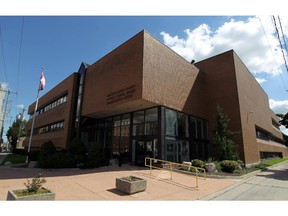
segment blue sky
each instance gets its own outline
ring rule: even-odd
[[[288,85],[288,74],[283,65],[283,59],[271,20],[271,16],[222,16],[216,15],[208,16],[204,15],[192,16],[166,16],[162,15],[154,16],[139,16],[129,15],[113,16],[109,15],[103,16],[97,15],[89,16],[85,14],[81,16],[48,16],[44,15],[40,16],[18,15],[30,13],[34,15],[35,11],[29,11],[13,16],[6,16],[6,11],[0,15],[1,34],[0,47],[0,82],[12,91],[19,93],[10,95],[12,101],[6,121],[7,126],[13,121],[23,106],[27,109],[30,104],[35,101],[42,66],[45,68],[46,87],[39,95],[43,95],[72,73],[78,71],[81,62],[93,63],[142,30],[145,29],[158,39],[188,60],[194,59],[198,61],[231,49],[234,49],[266,92],[270,100],[270,107],[276,112],[287,113],[288,109],[287,89]],[[279,16],[286,37],[288,30],[287,17]]]

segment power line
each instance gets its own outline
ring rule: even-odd
[[[277,25],[276,26],[276,21],[274,16],[272,16],[273,19],[272,20],[274,24],[274,25],[277,35],[280,45],[282,54],[283,55],[284,63],[286,67],[287,73],[288,75],[288,67],[285,56],[283,46],[281,41],[280,36]]]
[[[272,54],[274,60],[278,69],[279,72],[280,70],[280,73],[279,73],[283,84],[285,89],[286,95],[287,93],[287,88],[285,84],[284,80],[282,76],[281,71],[279,67],[279,65],[276,60],[273,50],[269,41],[266,33],[261,21],[260,17],[258,16],[259,21],[260,23],[265,36],[268,44],[270,48],[270,50]]]
[[[287,54],[288,51],[285,38],[282,26],[281,21],[279,16],[278,15],[278,20],[279,22],[282,35],[282,38],[285,46],[286,52]]]
[[[3,63],[5,78],[6,84],[8,79],[7,78],[6,66],[4,54],[4,50],[2,36],[1,23],[0,26],[0,32],[1,46],[2,51]]]

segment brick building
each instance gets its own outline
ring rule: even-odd
[[[31,148],[39,148],[44,141],[51,140],[59,149],[66,148],[74,137],[78,136],[88,145],[99,145],[105,152],[107,158],[111,159],[121,152],[125,161],[141,165],[146,156],[177,162],[188,161],[195,158],[206,159],[213,155],[213,142],[215,130],[216,107],[218,103],[230,119],[229,130],[241,132],[235,139],[241,158],[246,165],[260,163],[260,159],[273,155],[288,156],[287,148],[283,143],[283,136],[279,128],[278,119],[269,107],[268,97],[236,53],[232,50],[193,64],[190,63],[145,31],[142,31],[91,65],[82,63],[78,72],[71,75],[40,98],[35,123],[35,134],[33,138]],[[34,109],[35,103],[29,107],[28,113],[32,116]],[[28,133],[31,128],[31,120],[27,125]]]

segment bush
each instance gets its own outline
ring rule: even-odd
[[[76,167],[75,159],[73,155],[71,153],[67,152],[57,152],[50,156],[51,157],[50,164],[50,168],[71,168]]]
[[[222,172],[220,171],[222,170],[221,163],[218,161],[213,162],[215,163],[216,169],[218,172]]]
[[[203,168],[205,164],[204,163],[202,160],[198,159],[195,159],[191,161],[192,165],[193,166],[201,168]]]
[[[109,161],[106,160],[104,154],[98,146],[101,146],[98,144],[89,146],[88,156],[87,154],[87,159],[83,166],[79,167],[82,168],[94,168],[107,165],[109,164]]]
[[[223,171],[226,171],[232,173],[239,167],[239,163],[235,161],[229,160],[225,160],[221,162],[221,167]]]
[[[48,141],[43,143],[40,149],[40,151],[38,159],[38,163],[39,167],[44,168],[51,168],[52,164],[53,164],[53,160],[52,156],[56,151],[56,149],[52,141]]]
[[[56,149],[52,141],[49,140],[49,141],[43,143],[40,149],[40,155],[43,156],[50,155],[56,152]]]
[[[38,177],[33,178],[31,183],[29,179],[27,179],[27,183],[24,183],[25,187],[26,186],[28,194],[29,193],[35,193],[41,188],[44,183],[46,183],[46,179],[44,178],[42,178],[42,174],[41,173],[36,176]]]
[[[75,166],[80,163],[83,163],[85,159],[86,155],[86,149],[85,145],[82,141],[81,139],[76,137],[76,138],[73,139],[69,147],[68,152],[73,155],[74,159],[76,165]]]
[[[243,161],[241,160],[237,160],[237,163],[243,168],[245,168],[245,165]]]
[[[86,150],[85,145],[82,141],[81,139],[76,137],[76,138],[73,139],[70,145],[68,150],[71,154],[76,155],[81,155],[85,156],[86,154]]]

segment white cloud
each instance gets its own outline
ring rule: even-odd
[[[18,104],[20,105],[17,105],[17,108],[22,110],[26,107],[22,104]]]
[[[265,82],[266,82],[268,81],[264,78],[255,78],[258,83],[261,84]]]
[[[252,73],[256,74],[259,73],[265,73],[271,75],[275,75],[279,74],[279,66],[284,63],[278,40],[274,35],[275,31],[271,21],[271,17],[251,17],[244,21],[236,21],[232,19],[228,22],[225,23],[214,31],[206,24],[202,24],[194,29],[188,29],[184,30],[186,37],[185,39],[181,38],[178,36],[172,36],[166,32],[161,32],[165,44],[189,61],[193,60],[199,61],[226,51],[233,49]],[[281,20],[282,25],[284,32],[288,33],[287,28],[288,24],[287,20]],[[264,34],[263,28],[266,30]]]
[[[282,132],[286,135],[288,135],[288,128],[284,127],[286,126],[281,125],[279,128],[281,132]]]
[[[269,103],[270,107],[274,112],[275,113],[286,114],[288,111],[288,100],[278,101],[273,99],[269,99]]]

